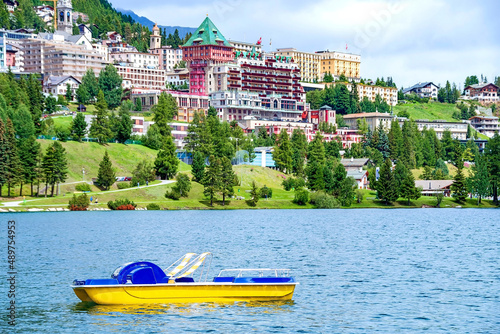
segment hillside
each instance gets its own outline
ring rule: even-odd
[[[457,120],[452,117],[453,113],[460,110],[453,104],[434,102],[430,102],[428,103],[417,103],[399,104],[394,107],[393,111],[396,116],[399,112],[406,111],[409,113],[411,118],[416,119],[441,120],[444,120],[452,122],[457,122]]]
[[[100,162],[102,159],[105,151],[107,150],[114,167],[116,167],[116,176],[131,176],[132,172],[140,160],[144,159],[155,160],[157,151],[141,145],[110,144],[103,146],[97,143],[80,143],[71,141],[69,142],[61,142],[62,146],[66,149],[66,155],[68,163],[68,178],[65,182],[71,182],[82,181],[82,167],[85,168],[85,180],[88,181],[93,177],[97,177]],[[50,140],[39,140],[42,146],[43,152],[53,142]],[[190,169],[187,165],[181,162],[180,169],[185,170]]]
[[[131,17],[135,21],[147,27],[152,30],[155,23],[146,17],[137,15],[136,13],[130,10],[118,8],[116,9],[123,14]],[[179,33],[179,36],[184,36],[188,33],[194,33],[196,30],[196,28],[176,26],[171,26],[157,25],[161,28],[166,30],[166,34],[174,34],[175,30],[177,29]]]

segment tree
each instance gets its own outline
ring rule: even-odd
[[[15,135],[14,127],[10,119],[7,119],[6,134],[6,141],[7,149],[6,155],[7,159],[6,168],[6,181],[8,188],[8,196],[11,197],[11,188],[17,184],[22,181],[22,171],[20,167],[20,163]]]
[[[41,151],[40,144],[36,140],[35,136],[32,136],[26,139],[21,139],[19,142],[19,154],[20,162],[22,166],[22,180],[20,190],[20,197],[22,194],[22,186],[23,182],[31,184],[31,196],[33,196],[33,183],[36,179],[38,175],[37,167],[39,162],[39,156]]]
[[[311,142],[308,147],[308,156],[307,154],[308,161],[306,166],[305,173],[307,176],[307,180],[308,188],[312,190],[320,190],[324,189],[323,166],[325,162],[325,155],[324,146],[322,141],[322,137],[317,131],[315,138]]]
[[[478,206],[481,202],[481,199],[489,195],[489,185],[490,185],[486,158],[480,155],[476,155],[475,163],[472,167],[472,174],[468,179],[472,193],[476,195],[478,200]]]
[[[97,179],[97,183],[101,186],[104,187],[105,190],[109,190],[110,186],[114,184],[116,180],[116,174],[114,169],[113,168],[112,163],[109,157],[107,150],[106,150],[102,160],[99,165],[98,175]]]
[[[87,123],[86,123],[84,115],[82,113],[78,113],[75,117],[72,122],[71,129],[72,136],[80,142],[83,137],[85,137],[87,130]]]
[[[55,98],[54,98],[51,93],[45,100],[45,110],[47,114],[52,114],[56,112],[56,106],[57,102]]]
[[[219,191],[221,187],[220,177],[221,173],[221,164],[220,159],[212,155],[209,158],[209,164],[206,169],[204,177],[202,183],[204,186],[204,195],[210,198],[210,206],[213,206],[213,200]]]
[[[71,86],[68,82],[66,85],[66,90],[65,97],[67,102],[71,102],[73,99],[73,94]]]
[[[176,174],[178,169],[179,161],[176,154],[176,148],[172,136],[167,136],[164,140],[162,148],[158,151],[157,157],[154,163],[156,168],[156,175],[160,176],[161,179],[169,179],[173,178]]]
[[[24,104],[20,104],[17,109],[14,113],[12,119],[13,124],[17,138],[25,139],[31,137],[35,135],[35,127],[31,117],[30,111]]]
[[[54,143],[47,148],[46,153],[43,157],[42,162],[42,168],[46,186],[45,191],[45,195],[47,197],[48,185],[51,185],[51,196],[55,195],[54,194],[54,188],[56,183],[64,182],[66,178],[67,174],[67,162],[65,156],[65,150],[59,142],[55,141]]]
[[[159,97],[157,105],[153,106],[152,110],[153,114],[154,112],[153,119],[159,130],[162,137],[171,136],[171,129],[169,125],[173,118],[173,117],[177,115],[177,104],[175,99],[171,94],[161,93]]]
[[[191,188],[191,182],[186,174],[180,173],[176,175],[176,183],[173,187],[172,189],[179,194],[180,197],[187,197]]]
[[[143,185],[154,180],[155,180],[155,171],[154,166],[152,162],[145,159],[140,161],[137,165],[132,173],[132,179],[130,185],[133,186],[139,185]]]
[[[252,206],[256,206],[259,200],[259,190],[255,182],[256,181],[252,181],[252,187],[250,193],[251,197],[250,201],[249,201]]]
[[[142,111],[142,103],[140,98],[136,98],[135,101],[134,111],[140,111],[138,112]]]
[[[100,88],[101,90],[97,77],[96,77],[94,72],[92,69],[88,69],[82,78],[82,81],[79,87],[79,88],[83,86],[85,90],[87,93],[89,101],[94,101],[95,99],[98,95]]]
[[[302,129],[297,128],[293,130],[291,139],[292,159],[292,170],[294,175],[300,177],[304,175],[304,166],[307,150],[307,139]]]
[[[100,144],[105,144],[112,136],[112,132],[110,128],[109,119],[107,108],[108,107],[102,89],[98,94],[96,106],[96,110],[94,113],[94,117],[91,124],[90,131],[90,135],[95,138],[97,138]]]
[[[410,205],[410,200],[413,199],[418,199],[421,195],[421,191],[419,188],[415,187],[415,181],[413,175],[411,171],[407,171],[406,177],[403,180],[399,189],[400,197],[408,199],[407,200],[408,205]]]
[[[85,86],[81,84],[78,88],[77,87],[76,94],[77,102],[81,104],[85,104],[89,103],[91,97],[87,90]]]
[[[393,173],[396,187],[396,188],[398,195],[401,195],[403,184],[409,173],[410,174],[412,173],[407,169],[402,161],[397,161],[395,169]]]
[[[394,160],[399,160],[402,155],[403,147],[404,144],[401,129],[397,120],[392,120],[391,125],[388,136],[389,149],[390,153],[390,158]]]
[[[459,203],[464,203],[466,199],[467,195],[467,188],[466,181],[465,177],[463,173],[463,162],[459,162],[457,166],[457,171],[455,175],[453,184],[451,186],[452,195],[456,200]]]
[[[338,198],[340,197],[342,190],[343,181],[347,178],[347,172],[344,166],[340,163],[336,165],[336,166],[333,173],[333,182],[331,188],[331,194]]]
[[[132,107],[132,103],[129,101],[123,101],[121,105],[119,110],[118,117],[115,123],[115,137],[118,142],[123,143],[130,139],[133,126],[133,123],[131,119],[130,111]]]
[[[192,169],[193,181],[199,182],[203,179],[205,170],[205,159],[203,155],[199,152],[197,151],[195,152],[194,153],[193,158]]]
[[[390,149],[389,140],[382,123],[380,123],[378,128],[377,130],[379,139],[377,145],[377,150],[381,152],[384,159],[389,157],[390,155]]]
[[[292,149],[287,131],[285,128],[282,128],[280,133],[275,144],[273,153],[272,153],[274,161],[276,166],[279,170],[288,174],[292,172],[293,165],[292,154]]]
[[[380,170],[380,175],[379,179],[376,184],[377,195],[379,199],[385,202],[386,205],[398,199],[398,193],[395,179],[392,170],[392,165],[391,160],[387,158],[382,166]]]
[[[495,205],[499,205],[498,196],[498,189],[500,186],[500,136],[497,132],[487,143],[485,149],[485,156],[487,161],[487,165],[489,176],[491,191],[493,198],[493,202]]]
[[[99,90],[103,91],[105,100],[109,108],[114,109],[120,105],[123,91],[122,86],[122,79],[118,73],[116,69],[112,64],[108,64],[108,65],[100,71],[98,82]]]
[[[221,168],[220,187],[220,191],[222,195],[223,199],[223,206],[225,206],[225,202],[226,196],[231,197],[234,193],[234,188],[236,175],[235,175],[230,159],[226,157],[222,157],[221,162]]]
[[[340,194],[338,198],[342,206],[346,206],[347,207],[351,206],[352,203],[355,197],[355,191],[357,188],[357,184],[353,177],[347,177],[342,181],[341,185],[341,189]]]

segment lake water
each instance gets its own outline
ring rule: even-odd
[[[0,332],[76,333],[157,332],[194,332],[317,333],[371,333],[418,332],[439,333],[500,333],[500,211],[493,209],[434,209],[368,210],[272,210],[117,212],[81,212],[0,214],[2,222],[1,246],[1,315]],[[135,260],[148,260],[166,267],[187,252],[199,252],[213,251],[212,277],[222,268],[239,267],[274,267],[291,268],[298,282],[292,302],[285,302],[143,306],[111,307],[80,303],[69,286],[75,278],[107,278],[118,265]],[[16,220],[17,302],[17,326],[7,326],[6,314],[7,302],[7,219]]]

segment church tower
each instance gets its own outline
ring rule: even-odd
[[[153,28],[153,33],[154,34],[150,35],[150,49],[157,49],[161,48],[161,40],[160,29],[157,25],[156,22]]]
[[[71,0],[58,0],[57,7],[57,30],[66,32],[72,35],[73,23],[73,10]]]

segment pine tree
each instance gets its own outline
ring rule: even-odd
[[[152,111],[154,113],[153,120],[157,126],[162,136],[166,137],[171,135],[171,129],[169,125],[173,118],[173,117],[177,115],[177,104],[174,98],[169,94],[161,93],[159,97],[157,105],[153,106]]]
[[[497,132],[488,142],[485,149],[485,156],[487,160],[487,164],[489,176],[491,192],[493,197],[493,202],[495,205],[499,205],[498,196],[498,189],[500,186],[500,136]]]
[[[466,180],[463,173],[463,162],[460,161],[457,165],[457,171],[455,175],[453,184],[451,186],[452,195],[456,200],[459,203],[464,203],[467,197],[467,189]]]
[[[390,155],[390,151],[389,140],[382,123],[380,123],[378,128],[377,130],[379,139],[376,148],[381,152],[384,159],[388,158]]]
[[[377,195],[380,200],[384,201],[386,205],[398,199],[398,194],[396,182],[392,170],[392,164],[390,159],[386,159],[380,170],[380,175],[379,179],[376,184]]]
[[[405,121],[402,128],[403,146],[403,152],[401,158],[405,164],[407,168],[412,169],[416,167],[416,154],[415,143],[414,139],[413,130],[409,121]]]
[[[292,166],[294,175],[298,177],[303,177],[304,173],[304,166],[307,150],[307,140],[303,130],[299,129],[294,129],[292,133],[291,143],[292,149]]]
[[[50,94],[45,100],[45,110],[47,114],[52,114],[56,112],[56,108],[57,100]]]
[[[413,199],[418,199],[421,195],[421,191],[419,188],[415,187],[415,181],[413,175],[411,171],[407,171],[406,176],[403,180],[399,189],[399,193],[401,198],[406,198],[407,200],[408,205],[410,205],[410,200]]]
[[[201,182],[201,180],[203,180],[205,169],[205,159],[201,152],[196,151],[193,156],[192,169],[193,180],[197,182]]]
[[[84,117],[83,113],[77,113],[76,117],[73,119],[71,127],[71,131],[73,138],[77,139],[80,143],[82,138],[86,135],[87,129],[87,124]]]
[[[320,190],[324,189],[324,180],[323,169],[325,161],[325,155],[324,146],[322,140],[322,136],[317,132],[316,136],[311,142],[308,147],[307,159],[308,159],[305,171],[305,173],[307,176],[307,180],[308,188],[312,190]]]
[[[112,163],[109,157],[107,150],[106,150],[102,160],[99,165],[98,175],[97,179],[97,183],[101,186],[104,187],[105,190],[109,190],[110,186],[114,184],[116,180],[116,174],[114,169],[113,168]]]
[[[138,111],[141,112],[142,110],[142,103],[140,98],[136,98],[135,100],[135,104],[134,111]]]
[[[116,121],[115,131],[115,137],[118,142],[123,143],[130,139],[133,126],[133,121],[132,123],[130,112],[132,105],[130,101],[123,101],[120,107],[118,117]]]
[[[343,164],[337,164],[334,170],[333,175],[333,182],[331,187],[332,189],[331,194],[338,198],[341,194],[342,190],[342,185],[344,181],[347,177],[347,172]]]
[[[209,159],[209,164],[206,169],[204,177],[202,183],[204,186],[204,195],[210,198],[210,206],[213,206],[213,200],[217,194],[220,190],[221,186],[221,164],[220,159],[212,155]]]
[[[76,94],[77,102],[81,104],[88,104],[91,98],[89,93],[86,88],[82,83],[78,88],[77,87]]]
[[[99,92],[100,88],[98,80],[93,70],[92,69],[88,69],[82,78],[82,79],[80,87],[82,87],[83,86],[88,95],[88,101],[94,101],[96,98]]]
[[[255,182],[256,181],[252,181],[252,187],[250,192],[251,198],[250,202],[252,206],[256,206],[259,200],[259,194],[260,196],[259,190]]]
[[[68,171],[67,168],[67,160],[65,154],[65,150],[63,146],[56,140],[53,144],[55,161],[54,180],[56,184],[62,183],[66,180]],[[54,184],[52,184],[52,196],[54,191]]]
[[[25,139],[35,135],[35,129],[29,109],[23,104],[21,104],[14,113],[12,121],[14,126],[16,136],[19,138]]]
[[[118,73],[116,68],[112,64],[108,64],[108,65],[100,71],[98,82],[99,90],[103,91],[105,99],[107,105],[110,109],[114,109],[120,105],[123,91],[122,86],[122,79]]]
[[[276,166],[279,170],[288,174],[292,172],[293,163],[292,158],[292,150],[288,134],[286,129],[282,128],[275,145],[274,150],[272,154]]]
[[[329,194],[333,193],[334,187],[334,174],[333,170],[334,168],[334,164],[333,159],[327,159],[323,169],[324,187],[325,192]]]
[[[171,188],[181,196],[179,197],[188,197],[189,192],[191,189],[191,182],[186,174],[180,173],[176,175],[176,184]]]
[[[469,178],[469,182],[471,187],[472,193],[476,195],[478,200],[478,205],[481,204],[482,198],[489,195],[489,187],[490,185],[486,158],[478,154],[475,159],[475,163],[472,167],[472,174]]]
[[[22,180],[20,190],[20,197],[22,194],[22,186],[23,182],[30,183],[31,185],[31,196],[33,196],[33,184],[37,177],[37,168],[39,161],[39,156],[41,151],[40,144],[36,140],[34,136],[26,139],[21,139],[19,142],[19,154],[20,160],[22,167]]]
[[[66,100],[68,103],[72,101],[73,99],[73,94],[71,86],[68,82],[66,85],[66,91],[65,96]]]
[[[357,184],[353,177],[347,177],[342,181],[341,185],[341,189],[340,194],[338,197],[339,201],[341,205],[347,207],[351,206],[352,203],[355,197],[355,191],[357,187]]]
[[[225,202],[226,196],[229,197],[233,195],[234,193],[235,178],[236,176],[233,169],[230,159],[224,156],[221,160],[221,164],[220,191],[222,195],[223,201],[223,206],[225,206]]]
[[[107,109],[107,103],[106,103],[103,91],[101,90],[98,95],[97,102],[95,106],[96,110],[94,113],[94,117],[91,124],[90,131],[90,136],[97,138],[100,144],[105,144],[112,137],[112,133],[110,127],[109,117]]]
[[[401,129],[398,121],[396,119],[391,122],[391,127],[389,131],[388,138],[390,155],[389,155],[392,160],[398,160],[401,158],[403,149],[403,141]]]
[[[176,154],[176,148],[172,136],[167,136],[163,141],[163,145],[159,151],[156,158],[154,163],[156,170],[156,175],[160,176],[161,179],[170,179],[174,177],[177,173],[178,169],[179,161]]]
[[[14,128],[12,123],[10,119],[8,119],[6,128],[7,150],[6,154],[7,158],[6,171],[6,181],[8,188],[8,196],[11,197],[11,188],[17,184],[22,180],[22,171],[18,153],[17,143],[16,141]]]

